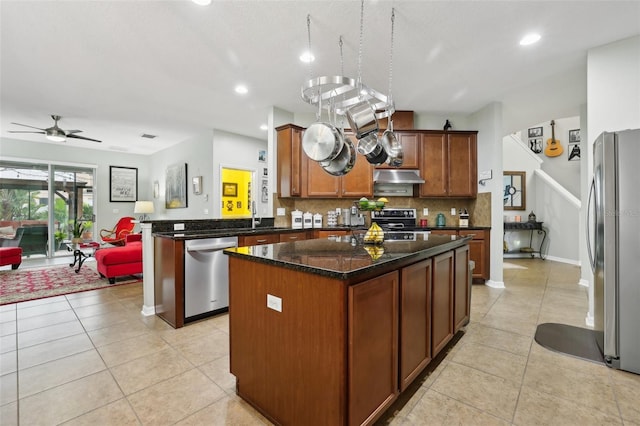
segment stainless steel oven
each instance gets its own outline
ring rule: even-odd
[[[403,230],[410,230],[412,231],[416,229],[416,209],[406,208],[391,208],[387,209],[383,209],[378,211],[373,211],[371,215],[372,221],[377,223],[384,231]]]

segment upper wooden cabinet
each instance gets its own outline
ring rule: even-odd
[[[303,128],[289,124],[277,128],[277,159],[278,163],[277,170],[277,192],[279,197],[284,198],[301,196],[302,190],[302,157],[303,153],[301,147]]]
[[[397,168],[406,169],[417,169],[420,167],[419,158],[419,151],[421,138],[420,134],[413,131],[394,131],[394,132],[403,149],[403,165]],[[375,167],[380,169],[387,168],[391,168],[386,163]]]
[[[477,194],[477,131],[436,132],[422,132],[422,138],[420,146],[420,170],[426,183],[420,185],[419,193],[421,197],[454,197],[475,198]]]

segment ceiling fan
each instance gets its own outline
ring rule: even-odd
[[[103,141],[77,135],[75,134],[83,131],[81,130],[64,130],[58,127],[58,122],[62,117],[58,115],[51,115],[51,118],[55,121],[54,126],[47,128],[40,128],[28,125],[13,122],[10,124],[13,124],[40,130],[41,131],[7,131],[10,133],[29,133],[44,134],[47,139],[57,142],[62,142],[66,140],[66,138],[70,138],[86,140],[100,143]]]

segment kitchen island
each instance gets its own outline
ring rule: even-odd
[[[453,337],[456,332],[468,322],[470,301],[469,237],[433,235],[419,233],[415,242],[390,241],[379,247],[365,246],[348,237],[333,240],[321,239],[226,249],[229,259],[229,316],[231,373],[236,376],[237,393],[274,423],[296,425],[357,425],[374,423]]]

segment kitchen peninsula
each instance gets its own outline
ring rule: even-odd
[[[320,239],[225,249],[229,259],[229,317],[231,373],[237,377],[236,392],[275,424],[334,425],[373,424],[468,321],[470,304],[469,237],[420,234],[415,241],[388,241],[379,247],[362,245],[352,238]]]

